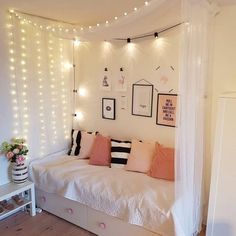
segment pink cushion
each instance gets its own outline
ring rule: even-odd
[[[106,166],[110,166],[111,158],[111,142],[109,137],[101,136],[103,135],[98,134],[96,137],[92,148],[90,157],[89,164],[94,165]]]
[[[149,171],[148,175],[155,178],[163,179],[167,180],[174,181],[175,174],[174,169],[175,169],[174,164],[174,155],[175,151],[174,148],[171,148],[165,147],[157,143],[156,146],[156,152],[154,157],[153,160],[150,171]]]
[[[154,154],[155,147],[154,143],[142,142],[137,141],[139,140],[132,140],[131,151],[131,152],[128,158],[127,164],[125,167],[125,169],[131,171],[135,171],[139,172],[146,173],[150,170],[151,165]]]
[[[82,159],[89,158],[91,153],[92,148],[96,137],[96,134],[94,133],[87,133],[89,132],[82,131],[81,134],[80,151],[78,156],[77,157],[78,159]]]

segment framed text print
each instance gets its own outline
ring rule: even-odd
[[[104,119],[108,119],[115,120],[115,99],[113,98],[102,98],[102,118]]]
[[[152,117],[152,113],[153,95],[153,85],[149,84],[133,84],[132,91],[132,115],[142,116],[147,117]]]
[[[157,119],[156,121],[157,125],[161,125],[165,126],[176,127],[176,116],[177,98],[177,94],[168,94],[160,93],[158,94],[157,103]]]

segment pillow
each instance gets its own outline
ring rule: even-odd
[[[76,156],[79,155],[80,149],[81,135],[81,131],[72,129],[72,134],[71,132],[72,140],[71,149],[69,150],[68,155]]]
[[[131,142],[129,141],[121,141],[113,139],[111,139],[111,168],[124,168],[124,167],[127,163],[128,156],[130,152],[131,148]]]
[[[101,136],[103,135],[98,134],[96,137],[92,148],[90,157],[89,164],[94,165],[106,166],[110,166],[111,157],[110,153],[111,147],[111,142],[109,137]]]
[[[128,158],[127,164],[125,168],[127,170],[131,171],[135,171],[145,173],[147,173],[150,169],[152,163],[153,155],[154,157],[155,144],[153,143],[144,142],[140,142],[137,140],[132,140],[131,151],[131,152]]]
[[[83,131],[72,129],[72,133],[71,134],[72,138],[72,142],[71,147],[68,153],[68,155],[74,156],[78,156],[80,154],[81,146],[82,132],[84,132],[88,134],[92,134],[95,135],[99,132],[89,132]]]
[[[80,151],[78,157],[78,159],[82,159],[89,158],[91,153],[92,147],[94,143],[96,135],[95,133],[90,133],[83,131],[82,130],[81,134]]]
[[[157,143],[156,146],[156,152],[152,163],[151,168],[148,174],[150,176],[156,178],[163,179],[171,181],[174,181],[175,172],[174,171],[174,158],[175,152],[174,148],[171,148],[165,147]]]

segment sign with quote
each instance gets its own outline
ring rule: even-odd
[[[158,94],[157,109],[157,119],[156,123],[159,125],[174,127],[176,126],[176,118],[177,100],[177,94],[166,94],[160,93]]]

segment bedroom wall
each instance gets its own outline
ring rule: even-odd
[[[0,115],[0,144],[4,141],[12,138],[12,120],[11,99],[10,91],[9,76],[9,72],[8,68],[9,64],[8,53],[8,45],[6,31],[6,8],[1,5],[0,12],[0,68],[0,110],[1,108]],[[8,175],[9,164],[4,155],[0,155],[0,185],[1,185],[9,181]]]
[[[153,114],[151,118],[131,115],[132,97],[132,84],[142,79],[149,81],[160,92],[167,92],[173,89],[172,93],[177,93],[178,88],[179,68],[179,50],[180,28],[176,28],[161,35],[157,40],[153,37],[147,38],[128,44],[124,41],[81,43],[76,53],[76,66],[77,88],[82,88],[86,90],[86,96],[81,96],[77,95],[77,102],[76,111],[82,112],[83,118],[80,120],[76,118],[74,127],[93,131],[97,130],[105,134],[109,134],[111,137],[129,139],[133,137],[145,140],[156,140],[163,144],[170,146],[174,146],[174,140],[175,128],[156,125],[157,92],[154,90],[153,103]],[[101,102],[103,97],[116,98],[116,120],[110,120],[102,119],[101,111],[102,107]],[[128,87],[127,92],[119,92],[115,91],[115,80],[120,77],[119,67],[123,67],[125,75],[128,81]],[[112,78],[112,91],[104,91],[99,88],[103,77],[105,67],[107,67],[110,78]],[[121,110],[121,96],[127,96],[128,104],[126,110]]]
[[[206,161],[206,191],[207,195],[209,194],[211,171],[212,156],[213,152],[214,144],[215,129],[217,113],[217,102],[218,98],[221,94],[225,92],[236,91],[236,65],[235,67],[236,59],[236,31],[234,30],[236,27],[236,4],[232,4],[230,5],[221,7],[219,14],[216,16],[214,44],[213,67],[212,73],[213,77],[212,83],[210,88],[211,98],[211,117],[209,121],[208,129],[210,130],[209,140],[207,140],[210,146]],[[235,118],[236,118],[236,114],[232,114]]]

